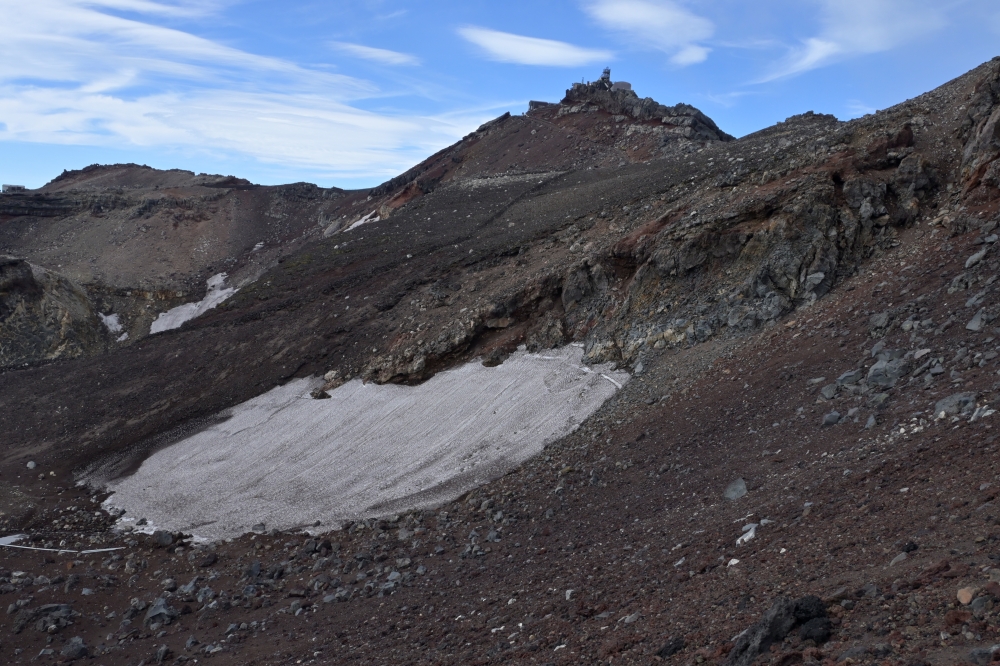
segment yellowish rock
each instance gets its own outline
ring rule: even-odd
[[[965,587],[958,590],[957,594],[957,598],[960,603],[964,605],[970,604],[974,599],[978,589],[974,587]]]

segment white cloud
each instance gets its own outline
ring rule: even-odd
[[[318,95],[262,93],[227,90],[209,90],[156,94],[129,100],[107,94],[55,88],[22,89],[0,85],[0,114],[7,126],[0,139],[72,145],[169,147],[250,157],[268,163],[312,170],[335,176],[393,176],[458,139],[491,115],[482,112],[463,115],[391,117],[363,111]]]
[[[670,61],[676,65],[683,66],[699,63],[706,59],[710,50],[699,43],[714,35],[714,23],[691,12],[676,2],[669,0],[593,0],[584,4],[585,11],[600,24],[606,28],[621,33],[633,43],[663,51],[672,55]]]
[[[859,100],[849,100],[845,106],[848,113],[848,118],[855,118],[874,113],[878,110],[877,109]]]
[[[822,28],[819,35],[806,39],[769,73],[763,80],[768,81],[801,73],[854,56],[887,51],[946,26],[947,20],[937,0],[821,0],[821,18]]]
[[[386,65],[397,66],[410,66],[420,64],[420,60],[412,55],[395,51],[356,44],[343,42],[331,42],[330,45],[334,48],[355,57]]]
[[[586,48],[559,41],[529,37],[472,26],[459,28],[458,33],[465,39],[483,49],[489,58],[501,62],[528,65],[557,66],[576,66],[612,60],[613,55],[610,51]]]
[[[199,16],[206,4],[148,0],[34,0],[5,15],[0,27],[0,141],[126,148],[172,149],[311,170],[332,177],[368,178],[393,176],[463,136],[491,115],[482,110],[439,116],[374,113],[354,107],[355,102],[383,95],[376,86],[365,80],[305,67],[283,59],[257,55],[187,33],[141,20],[153,17]],[[112,10],[134,16],[130,19],[107,13]]]

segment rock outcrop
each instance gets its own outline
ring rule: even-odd
[[[20,366],[47,360],[70,358],[104,351],[110,341],[108,330],[99,317],[86,292],[78,285],[63,276],[32,265],[22,259],[0,255],[0,367]]]
[[[623,116],[633,121],[644,122],[654,121],[648,126],[677,137],[699,141],[733,141],[734,137],[720,130],[713,120],[693,106],[682,103],[672,106],[665,106],[648,97],[640,98],[632,89],[616,87],[610,80],[610,72],[606,71],[605,76],[593,83],[574,83],[561,102],[560,114],[564,115],[574,113],[604,111],[615,116]]]

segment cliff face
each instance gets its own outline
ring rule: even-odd
[[[111,341],[108,330],[101,320],[86,292],[78,285],[63,276],[32,265],[21,259],[0,255],[0,368],[24,365],[41,361],[72,358],[104,351]]]

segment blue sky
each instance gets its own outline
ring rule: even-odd
[[[1000,53],[1000,4],[995,0],[623,0],[540,0],[407,2],[402,0],[311,1],[213,0],[0,0],[0,181],[38,187],[63,171],[97,163],[136,162],[151,166],[236,175],[264,184],[307,181],[326,186],[367,187],[388,179],[505,111],[523,113],[530,99],[558,101],[573,81],[597,79],[603,66],[611,66],[614,80],[628,80],[639,94],[666,104],[686,102],[701,108],[725,130],[738,137],[807,110],[854,118],[929,90]]]

